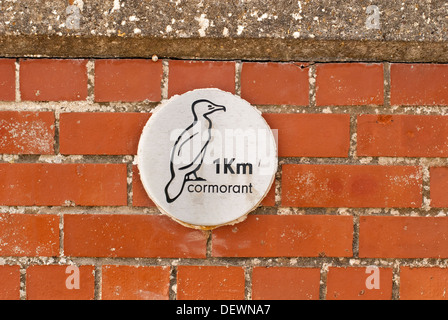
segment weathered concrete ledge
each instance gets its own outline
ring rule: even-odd
[[[154,55],[165,58],[196,59],[222,59],[296,61],[392,61],[415,62],[448,62],[448,2],[440,0],[410,0],[406,1],[384,0],[333,0],[311,1],[273,0],[235,0],[226,2],[213,0],[139,1],[59,0],[49,1],[21,0],[0,0],[0,56],[5,57],[139,57],[150,57]]]
[[[359,40],[342,41],[338,40],[302,40],[280,39],[214,39],[210,38],[166,39],[143,37],[133,38],[105,37],[44,36],[9,36],[0,38],[0,51],[2,57],[67,57],[78,58],[82,57],[105,58],[117,57],[142,58],[149,58],[155,55],[161,58],[233,60],[290,61],[376,61],[407,62],[448,62],[448,53],[447,42],[419,42]]]

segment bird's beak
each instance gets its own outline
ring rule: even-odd
[[[204,115],[208,115],[217,111],[222,111],[226,112],[226,107],[222,105],[214,105],[214,104],[208,109],[209,111]]]
[[[219,111],[217,110],[221,110],[225,112],[226,112],[226,107],[221,105],[217,105],[215,109],[215,110]]]

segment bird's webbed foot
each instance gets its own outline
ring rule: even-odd
[[[202,178],[197,176],[196,172],[193,172],[188,175],[187,176],[187,180],[190,181],[206,181],[206,179]]]

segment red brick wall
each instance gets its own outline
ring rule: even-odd
[[[448,112],[448,66],[433,64],[345,63],[269,63],[226,61],[189,61],[129,59],[115,60],[0,59],[0,299],[448,299]],[[272,128],[279,131],[279,169],[274,186],[259,208],[242,223],[207,231],[189,229],[160,214],[143,189],[134,160],[141,131],[152,111],[162,100],[201,87],[215,87],[237,94],[259,108]],[[67,288],[75,275],[80,288]],[[377,277],[374,288],[369,286],[374,272]],[[79,267],[77,275],[66,267]]]

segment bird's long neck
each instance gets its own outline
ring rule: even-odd
[[[201,126],[206,128],[209,129],[212,127],[212,123],[210,119],[205,115],[198,117],[195,114],[194,117],[194,124],[200,124]]]

